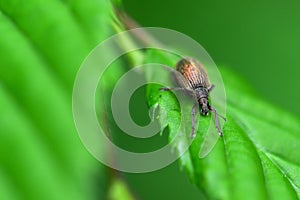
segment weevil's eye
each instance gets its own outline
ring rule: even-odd
[[[201,109],[201,114],[207,116],[208,114],[208,109],[204,107],[204,108]]]

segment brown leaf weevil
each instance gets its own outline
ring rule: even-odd
[[[192,58],[183,58],[177,62],[175,68],[179,73],[175,73],[175,79],[179,87],[171,88],[161,88],[162,91],[177,90],[182,90],[186,91],[194,97],[196,101],[195,102],[192,109],[192,130],[191,137],[194,138],[195,136],[195,116],[197,104],[199,105],[200,113],[204,116],[208,115],[209,111],[213,112],[215,115],[215,126],[220,136],[224,135],[223,134],[220,128],[219,121],[218,117],[220,117],[226,121],[226,118],[219,115],[216,109],[210,105],[208,101],[209,97],[209,93],[211,92],[215,85],[211,85],[206,71],[204,67],[201,63],[196,60]]]

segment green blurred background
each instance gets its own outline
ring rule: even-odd
[[[236,0],[226,1],[200,1],[192,0],[180,1],[168,0],[162,1],[158,0],[146,1],[141,2],[137,0],[125,0],[125,7],[128,13],[143,26],[155,26],[168,28],[176,30],[186,34],[198,41],[209,53],[216,63],[233,69],[246,79],[259,93],[271,102],[295,114],[300,115],[300,106],[298,106],[300,99],[298,78],[300,73],[300,59],[299,55],[300,49],[300,2],[296,0],[279,1],[268,0],[240,1]]]
[[[72,121],[71,104],[72,85],[77,69],[84,58],[95,45],[109,35],[105,27],[109,25],[105,17],[110,13],[107,1],[85,0],[58,0],[48,1],[0,0],[0,136],[0,199],[107,199],[132,199],[125,196],[126,191],[138,199],[200,199],[204,196],[188,179],[185,173],[181,172],[177,162],[159,171],[143,174],[118,173],[105,167],[92,158],[81,144]],[[300,73],[300,61],[298,55],[300,51],[300,2],[295,0],[281,1],[184,1],[168,0],[162,1],[154,0],[150,1],[124,0],[125,11],[143,26],[153,26],[169,28],[182,32],[197,40],[210,54],[217,64],[234,70],[250,83],[264,99],[296,115],[300,115],[299,101],[300,97],[297,80]],[[106,193],[120,194],[115,197]],[[120,183],[113,180],[125,180]]]
[[[149,1],[129,0],[125,0],[124,3],[126,12],[142,26],[151,27],[161,27],[173,29],[186,34],[199,42],[208,52],[218,65],[231,68],[247,81],[263,98],[276,105],[296,115],[300,116],[300,92],[299,84],[297,81],[300,74],[300,2],[295,0],[281,1],[262,0],[244,1],[233,0],[229,1],[203,1],[189,0],[185,1],[171,0],[153,0]],[[172,193],[161,199],[182,199],[187,196],[190,199],[199,199],[199,191],[195,190],[194,186],[188,183],[184,183],[178,173],[171,174],[174,169],[170,167],[158,172],[154,172],[150,175],[131,175],[129,181],[135,181],[139,180],[141,184],[145,180],[151,179],[155,189],[154,194],[157,190],[161,194],[168,193]],[[144,185],[140,186],[137,184],[139,191],[143,192],[147,190],[150,197],[144,199],[157,199],[159,196],[150,193],[151,189],[145,189]],[[171,181],[160,182],[168,179],[167,176],[172,176]],[[166,178],[160,179],[162,173]],[[168,184],[172,184],[170,188],[166,188]],[[155,180],[159,180],[157,184]]]

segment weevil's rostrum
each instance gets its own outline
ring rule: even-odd
[[[195,102],[192,111],[192,131],[191,136],[194,137],[195,135],[195,116],[197,104],[199,105],[200,112],[203,116],[208,115],[209,111],[213,112],[215,114],[215,118],[216,128],[220,136],[223,134],[220,127],[218,117],[222,117],[225,121],[226,119],[218,114],[217,110],[210,105],[208,100],[209,98],[209,94],[214,87],[214,85],[210,85],[210,82],[206,71],[204,67],[201,63],[196,60],[192,58],[184,58],[176,63],[175,69],[180,73],[176,75],[176,81],[180,88],[163,88],[163,90],[175,90],[179,89],[184,90],[195,97]]]

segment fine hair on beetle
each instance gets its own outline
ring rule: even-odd
[[[209,112],[215,113],[215,127],[221,137],[223,134],[222,130],[221,130],[219,121],[219,117],[226,121],[226,118],[218,114],[217,110],[209,104],[209,94],[215,86],[210,84],[209,78],[207,74],[206,70],[202,64],[195,59],[187,57],[188,58],[183,58],[176,63],[175,68],[178,73],[175,74],[175,79],[179,87],[169,88],[161,88],[162,91],[178,90],[182,90],[191,95],[195,98],[195,102],[192,108],[191,114],[192,116],[192,128],[191,137],[194,138],[196,134],[195,133],[195,117],[197,105],[199,108],[200,115],[207,116]]]

